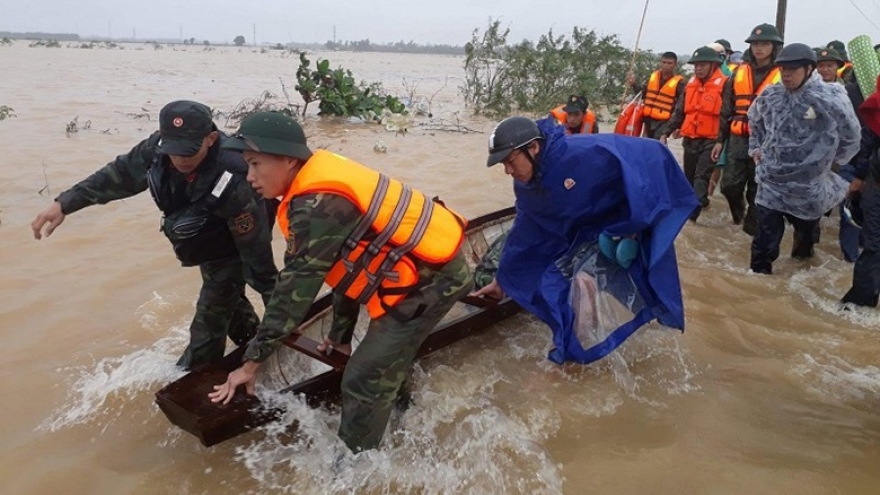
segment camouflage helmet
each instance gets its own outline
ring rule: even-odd
[[[828,61],[833,61],[837,63],[838,67],[842,67],[845,63],[844,59],[840,55],[836,49],[832,48],[817,48],[813,50],[815,50],[817,57],[817,62]]]
[[[692,64],[699,62],[721,63],[722,59],[718,52],[717,52],[712,47],[706,46],[698,48],[691,56],[687,63]]]
[[[750,36],[744,41],[747,43],[762,41],[769,41],[778,44],[783,44],[783,40],[777,28],[770,24],[765,23],[757,26],[752,30]]]
[[[778,65],[792,67],[796,67],[808,65],[816,66],[818,57],[815,51],[807,45],[800,43],[794,43],[784,46],[774,62]]]

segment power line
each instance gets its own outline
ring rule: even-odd
[[[879,26],[869,19],[866,14],[862,11],[854,1],[855,0],[849,0],[849,1],[853,6],[865,19],[867,21],[873,26],[879,30],[880,30],[880,26]]]

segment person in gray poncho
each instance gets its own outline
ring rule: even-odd
[[[817,59],[815,52],[807,45],[796,43],[784,47],[775,61],[782,71],[782,84],[768,86],[747,112],[751,128],[749,152],[756,164],[758,231],[751,245],[751,270],[757,273],[772,274],[772,263],[779,257],[779,246],[784,233],[786,218],[795,228],[792,257],[802,259],[811,258],[818,233],[818,222],[822,215],[840,203],[848,191],[848,183],[832,171],[833,164],[845,164],[859,151],[860,125],[845,91],[841,86],[824,83],[816,71]]]

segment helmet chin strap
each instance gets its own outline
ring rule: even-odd
[[[526,156],[528,160],[531,164],[533,168],[532,179],[530,180],[535,181],[539,177],[540,167],[540,160],[539,160],[529,152],[529,147],[531,144],[530,142],[522,151]]]
[[[807,82],[809,80],[813,73],[816,69],[811,65],[804,66],[806,67],[810,67],[801,83],[796,89],[797,90],[801,89]]]

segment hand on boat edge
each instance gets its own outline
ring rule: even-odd
[[[483,297],[490,300],[496,301],[501,301],[505,296],[504,292],[500,285],[498,284],[497,279],[493,279],[491,283],[480,289],[469,294],[472,297]]]
[[[235,395],[237,388],[241,385],[245,385],[246,394],[254,395],[254,390],[256,378],[256,372],[261,364],[253,361],[247,361],[240,367],[229,374],[226,382],[220,385],[214,385],[214,392],[210,392],[208,396],[212,402],[217,403],[222,401],[223,404],[228,404]]]

